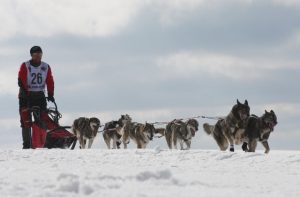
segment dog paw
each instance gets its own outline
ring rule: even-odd
[[[117,143],[117,149],[120,149],[121,142],[117,141],[116,145]]]
[[[242,146],[242,150],[246,152],[250,151],[248,149],[248,148],[247,144],[244,143]]]
[[[268,148],[266,151],[265,149],[265,154],[268,154],[270,150]]]

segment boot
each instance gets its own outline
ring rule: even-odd
[[[23,144],[23,149],[30,149],[31,147],[31,129],[29,128],[22,128],[22,132]]]

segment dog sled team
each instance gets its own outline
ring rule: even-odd
[[[259,117],[255,115],[250,115],[250,108],[246,99],[244,103],[240,103],[238,99],[237,102],[226,117],[220,119],[213,125],[206,123],[203,124],[203,129],[207,134],[212,136],[221,150],[224,151],[228,149],[233,152],[235,149],[234,145],[242,145],[242,149],[247,152],[255,152],[258,141],[262,144],[265,149],[265,153],[269,153],[270,149],[268,141],[270,135],[277,123],[277,117],[273,109],[269,112],[265,110],[264,114]],[[102,134],[108,149],[119,149],[122,145],[125,150],[131,141],[135,143],[138,149],[144,149],[156,136],[160,137],[164,136],[169,149],[178,149],[178,143],[181,150],[187,150],[191,148],[192,139],[198,130],[199,124],[197,120],[192,118],[185,121],[178,119],[173,120],[166,124],[165,128],[155,128],[154,123],[145,123],[145,124],[133,122],[131,117],[128,114],[120,116],[119,120],[107,122],[104,126],[103,132]],[[78,140],[81,148],[86,148],[86,142],[88,141],[87,149],[91,147],[101,125],[99,118],[82,118],[75,119],[72,129]]]
[[[22,63],[18,74],[19,96],[19,109],[22,132],[23,144],[23,149],[44,147],[45,148],[64,148],[72,146],[72,150],[78,140],[82,149],[91,147],[101,125],[98,118],[88,118],[82,117],[75,120],[72,126],[72,133],[67,130],[67,127],[60,126],[58,121],[61,117],[54,99],[54,82],[52,72],[50,66],[46,63],[42,61],[43,52],[40,46],[33,46],[30,50],[31,60]],[[268,142],[269,137],[274,128],[277,123],[277,118],[273,110],[267,111],[260,117],[253,115],[250,116],[250,109],[247,99],[244,103],[240,103],[237,99],[237,102],[227,116],[217,121],[215,125],[211,125],[207,123],[203,124],[203,128],[205,132],[213,137],[222,152],[228,149],[234,152],[234,145],[241,145],[244,151],[254,152],[258,142],[261,142],[265,149],[266,154],[270,150]],[[156,135],[165,136],[167,144],[170,149],[177,149],[179,144],[181,150],[191,148],[192,139],[196,134],[199,124],[197,120],[193,118],[185,121],[181,119],[175,119],[168,123],[165,128],[155,128],[153,123],[145,123],[145,124],[133,122],[130,116],[126,114],[121,116],[119,120],[106,123],[103,130],[103,137],[108,149],[112,149],[120,148],[122,144],[125,149],[131,141],[135,143],[138,148],[146,148]],[[47,107],[47,100],[55,104],[54,111]],[[47,87],[48,98],[45,95],[45,88]],[[34,121],[32,121],[32,113],[34,117]]]

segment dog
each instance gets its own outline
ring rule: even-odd
[[[230,145],[230,151],[234,153],[234,144],[238,145],[242,143],[242,139],[244,138],[245,129],[250,115],[250,108],[246,99],[244,103],[245,104],[240,103],[238,99],[236,104],[235,104],[229,114],[223,119],[218,120],[216,124],[214,125],[209,125],[208,123],[204,123],[203,126],[204,130],[208,135],[212,135],[221,150],[223,151],[227,150],[229,143]]]
[[[130,116],[127,114],[125,115],[121,115],[121,118],[117,121],[112,121],[105,124],[103,132],[103,137],[108,149],[111,149],[111,142],[113,139],[113,143],[112,145],[113,149],[120,149],[120,146],[123,142],[124,146],[124,149],[126,149],[129,142],[127,141],[129,134],[129,133],[125,131],[129,130],[127,128],[129,124],[130,124],[132,120]]]
[[[242,149],[246,152],[255,152],[258,140],[260,142],[261,142],[265,149],[265,154],[269,153],[270,149],[268,141],[270,135],[274,130],[274,128],[277,124],[277,117],[274,111],[272,110],[269,112],[265,110],[265,113],[260,117],[254,116],[256,115],[251,115],[248,122],[245,132],[245,141],[242,146]]]
[[[147,123],[143,124],[139,123],[132,123],[129,129],[129,137],[137,144],[137,148],[140,149],[145,149],[149,142],[153,140],[154,135],[156,131],[153,124]]]
[[[167,124],[165,132],[165,136],[169,149],[173,148],[177,149],[177,141],[179,141],[181,149],[182,150],[186,150],[190,149],[191,145],[191,141],[192,137],[194,137],[196,132],[198,129],[198,121],[194,119],[190,119],[185,122],[181,120],[176,120],[176,119]],[[186,148],[184,148],[184,143],[186,144]]]
[[[86,143],[87,139],[88,141],[88,148],[90,149],[97,134],[100,126],[100,121],[99,119],[94,117],[90,118],[81,117],[75,120],[74,121],[72,127],[72,131],[79,141],[81,150],[82,149],[85,149]]]

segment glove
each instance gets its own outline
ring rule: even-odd
[[[48,102],[50,101],[54,103],[55,101],[55,100],[53,96],[49,96],[49,94],[47,98]]]

